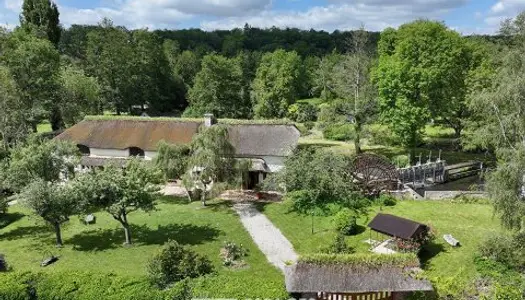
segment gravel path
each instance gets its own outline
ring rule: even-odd
[[[259,248],[266,256],[269,262],[276,266],[280,269],[284,271],[285,263],[297,260],[297,255],[294,250],[292,245],[284,236],[279,229],[274,226],[267,217],[256,209],[252,204],[245,203],[234,204],[234,208],[239,215],[242,223],[251,236],[253,240]]]

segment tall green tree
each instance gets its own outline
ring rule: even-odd
[[[350,158],[346,156],[321,149],[317,150],[308,149],[304,149],[299,151],[285,161],[285,165],[283,170],[273,175],[265,181],[266,188],[273,190],[278,189],[287,193],[285,197],[292,202],[292,208],[299,213],[312,216],[312,234],[314,229],[313,219],[316,214],[324,214],[328,213],[330,206],[336,205],[353,209],[357,214],[369,204],[360,196],[349,172],[351,164]]]
[[[166,180],[175,179],[181,178],[187,170],[187,166],[189,158],[190,153],[190,149],[187,145],[183,144],[169,144],[164,141],[160,141],[157,147],[157,154],[154,159],[154,163],[156,167],[163,171]]]
[[[335,84],[334,71],[336,66],[339,65],[342,59],[342,55],[334,52],[325,56],[321,58],[318,67],[315,72],[313,85],[312,90],[313,93],[320,96],[324,101],[328,101],[332,100],[336,97],[335,90]]]
[[[74,194],[75,192],[69,184],[58,184],[44,181],[41,179],[37,179],[29,184],[24,190],[22,197],[22,203],[28,207],[34,214],[40,217],[46,222],[54,228],[56,239],[56,244],[59,248],[63,246],[61,227],[62,224],[68,222],[70,217],[78,212],[79,205],[77,201],[78,197]]]
[[[133,51],[131,71],[131,86],[133,99],[131,102],[141,105],[147,105],[151,110],[163,113],[172,111],[175,109],[181,109],[185,101],[178,90],[179,86],[173,76],[169,61],[161,40],[156,34],[146,30],[136,30],[131,33],[133,47]]]
[[[301,84],[301,59],[296,52],[287,52],[283,50],[277,50],[277,51],[263,55],[252,86],[255,105],[254,109],[256,117],[261,118],[284,118],[288,111],[288,107],[297,100]]]
[[[204,56],[202,63],[202,68],[195,78],[195,82],[189,93],[189,108],[184,114],[190,116],[202,116],[207,113],[213,113],[216,117],[227,118],[239,118],[246,117],[250,114],[251,108],[250,103],[243,103],[243,98],[241,92],[242,71],[239,63],[236,59],[231,59],[215,54]]]
[[[96,76],[102,88],[102,93],[108,105],[118,114],[129,109],[131,105],[140,103],[132,103],[135,99],[132,86],[133,48],[129,32],[123,28],[114,26],[111,20],[105,18],[99,25],[97,30],[90,32],[87,37],[87,65],[88,75]]]
[[[37,37],[22,30],[16,30],[9,35],[3,45],[3,54],[1,59],[9,69],[17,84],[21,99],[24,107],[30,108],[27,118],[35,131],[38,123],[43,119],[48,117],[54,131],[63,128],[63,122],[60,114],[59,87],[58,77],[60,65],[60,56],[58,52],[49,41]]]
[[[196,76],[201,68],[201,61],[193,51],[185,50],[180,53],[176,58],[175,62],[173,66],[173,72],[178,79],[181,80],[188,90],[194,85],[194,81]]]
[[[92,114],[103,114],[103,103],[101,97],[101,88],[96,78],[95,77],[87,76],[82,69],[72,65],[61,68],[60,75],[60,82],[62,95],[62,104],[60,108],[64,121],[67,126],[71,126],[77,123],[83,119],[85,115]]]
[[[187,189],[195,191],[199,189],[203,206],[206,206],[206,202],[209,190],[215,184],[221,182],[228,182],[233,176],[237,174],[235,167],[236,163],[234,159],[234,148],[229,141],[227,127],[220,125],[214,125],[214,126],[202,128],[200,132],[194,136],[191,147],[191,155],[188,164],[189,169],[183,179],[183,182]]]
[[[26,144],[19,144],[11,150],[11,154],[8,161],[8,167],[4,179],[8,188],[16,192],[22,191],[28,185],[32,182],[38,180],[51,183],[56,183],[65,178],[70,178],[74,177],[74,168],[77,164],[80,156],[79,152],[76,146],[70,143],[59,141],[46,141],[34,136],[30,138]]]
[[[27,119],[27,115],[30,111],[30,107],[25,106],[21,98],[15,81],[8,69],[4,66],[0,66],[0,138],[2,141],[3,151],[7,151],[9,147],[25,139],[29,132],[30,125]]]
[[[256,71],[259,65],[262,55],[260,52],[254,52],[242,51],[237,55],[236,59],[241,69],[241,101],[245,107],[246,115],[242,116],[245,118],[253,118],[253,107],[251,98],[252,90],[252,83],[256,75]]]
[[[354,141],[356,153],[361,153],[361,137],[364,124],[371,119],[375,111],[377,99],[377,88],[371,83],[370,73],[373,62],[372,53],[368,52],[370,39],[368,33],[362,28],[353,32],[349,47],[350,52],[343,56],[339,64],[335,65],[333,72],[334,82],[334,90],[336,94],[342,101],[343,114],[346,114],[353,124],[355,135]]]
[[[110,214],[115,220],[119,222],[124,230],[125,238],[125,245],[130,245],[132,242],[131,227],[129,221],[129,215],[136,210],[150,211],[155,208],[155,201],[159,195],[161,179],[161,173],[156,169],[139,160],[132,160],[127,164],[126,169],[114,166],[108,166],[101,170],[97,170],[78,176],[73,184],[75,189],[82,196],[83,210],[87,211],[100,209]]]
[[[505,227],[515,230],[525,230],[525,115],[525,79],[522,75],[525,71],[525,12],[522,12],[516,19],[504,22],[500,32],[510,40],[509,47],[499,54],[501,60],[497,69],[486,68],[484,73],[481,73],[470,98],[469,107],[473,113],[473,121],[469,129],[471,136],[468,141],[473,146],[494,151],[498,158],[498,164],[496,170],[488,175],[487,184],[487,189],[491,197],[496,212]]]
[[[450,107],[456,107],[451,102],[464,100],[466,67],[465,50],[461,37],[441,23],[422,20],[413,22],[403,25],[396,31],[386,30],[383,34],[378,47],[379,51],[379,63],[375,73],[375,81],[378,86],[381,112],[383,122],[389,125],[405,146],[409,146],[414,149],[421,137],[422,130],[431,117],[447,116]]]
[[[47,38],[57,48],[60,40],[62,29],[60,25],[58,6],[53,1],[47,0],[24,0],[22,6],[22,11],[20,16],[20,20],[22,27],[31,30],[36,30],[40,36]]]

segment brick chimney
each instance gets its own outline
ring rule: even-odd
[[[205,121],[205,125],[206,127],[210,127],[215,124],[217,123],[217,121],[213,114],[205,114],[204,117]]]

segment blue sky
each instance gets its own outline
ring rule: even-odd
[[[515,17],[520,11],[525,10],[525,0],[56,0],[61,12],[61,22],[66,26],[73,24],[96,24],[104,17],[109,17],[115,24],[124,25],[130,28],[142,28],[147,27],[152,29],[173,28],[200,28],[207,30],[241,27],[246,23],[258,27],[297,27],[303,29],[344,30],[356,28],[362,24],[369,30],[381,30],[387,27],[394,27],[418,18],[425,18],[444,21],[447,25],[464,34],[477,33],[496,33],[502,19]],[[17,25],[22,0],[0,0],[0,21],[9,28]]]

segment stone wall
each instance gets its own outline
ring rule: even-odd
[[[474,191],[425,191],[424,199],[427,200],[439,200],[450,199],[462,196],[470,197],[475,198],[487,198],[488,194],[484,192]]]

